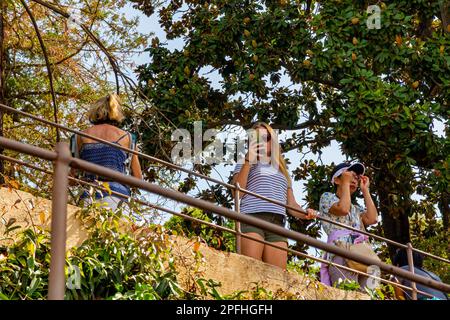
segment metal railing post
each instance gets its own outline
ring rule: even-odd
[[[48,300],[64,300],[65,288],[65,267],[66,245],[66,227],[68,192],[68,184],[69,166],[71,155],[68,143],[58,142],[55,149],[57,156],[55,164],[53,180],[52,201],[51,234],[51,256],[49,280],[49,285]]]
[[[415,273],[414,270],[413,252],[411,243],[407,243],[407,256],[409,267],[410,272],[413,274]],[[412,300],[417,300],[417,288],[416,283],[412,281],[411,283],[412,293]]]
[[[240,234],[240,222],[236,220],[235,223],[236,239],[236,252],[239,254],[241,254],[241,242],[242,238]],[[240,213],[240,186],[238,182],[236,182],[235,185],[236,189],[235,190],[235,211],[238,213]]]

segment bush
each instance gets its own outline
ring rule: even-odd
[[[236,243],[234,234],[207,226],[198,222],[190,221],[181,217],[174,216],[166,222],[164,226],[165,228],[175,235],[179,234],[189,238],[194,238],[199,237],[210,247],[219,250],[230,252],[236,252]],[[199,209],[187,207],[183,209],[182,213],[204,221],[209,223],[214,222],[206,213]],[[226,220],[223,226],[230,229],[234,229],[235,224],[234,221]]]
[[[65,299],[171,299],[182,298],[184,293],[177,284],[174,264],[168,245],[168,236],[161,227],[155,227],[147,230],[146,235],[140,237],[123,231],[123,226],[126,219],[120,213],[114,214],[108,210],[103,210],[94,207],[82,210],[81,217],[88,229],[90,236],[80,247],[75,247],[68,251],[66,259],[66,274],[68,278],[68,287],[66,291]],[[3,250],[0,261],[0,299],[47,299],[50,258],[50,235],[48,231],[37,227],[33,229],[24,230],[21,235],[20,240]]]

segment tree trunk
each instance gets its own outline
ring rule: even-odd
[[[443,1],[441,4],[441,14],[442,26],[445,32],[450,32],[449,28],[448,27],[450,23],[450,1]]]
[[[449,229],[450,208],[450,195],[448,192],[444,192],[441,194],[441,198],[439,202],[439,208],[441,212],[442,215],[443,223],[444,230],[448,231]]]
[[[409,218],[412,209],[411,205],[402,201],[397,201],[396,197],[389,193],[383,185],[382,181],[379,188],[377,188],[380,200],[380,209],[382,220],[382,224],[385,237],[394,241],[405,244],[410,241]],[[390,245],[388,245],[389,250],[389,254],[392,259],[398,247]]]
[[[4,21],[6,18],[6,12],[7,6],[6,1],[2,1],[0,5],[0,103],[6,104],[6,85],[5,81],[6,75],[5,68],[6,64],[5,33],[5,25]],[[4,184],[4,172],[5,174],[4,164],[3,160],[0,160],[0,184]],[[3,117],[4,113],[2,109],[0,109],[0,136],[3,136]],[[0,148],[0,154],[3,154],[3,148]]]

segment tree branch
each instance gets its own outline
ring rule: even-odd
[[[86,37],[86,38],[79,48],[76,51],[69,55],[56,62],[52,63],[53,66],[59,65],[72,58],[81,52],[85,46],[89,41],[88,42],[89,37]],[[30,64],[28,65],[22,64],[20,65],[15,65],[15,66],[11,68],[17,70],[15,69],[34,67],[38,67],[36,68],[42,67],[47,65],[43,64]]]
[[[293,126],[288,126],[284,124],[277,123],[271,124],[272,129],[287,130],[296,130],[305,129],[311,126],[320,124],[319,123],[319,122],[313,120],[309,120],[302,123],[297,124]],[[214,128],[221,127],[227,125],[235,125],[243,127],[245,129],[249,128],[254,124],[252,123],[244,123],[240,121],[234,120],[223,120],[221,121],[209,123],[208,128]]]
[[[15,99],[20,99],[27,96],[32,96],[47,95],[51,93],[51,91],[47,91],[43,90],[44,91],[34,91],[24,92],[12,95],[10,95],[10,98]],[[77,96],[69,93],[63,92],[54,91],[55,95],[63,96],[71,98],[78,98]]]
[[[53,76],[51,67],[47,51],[44,42],[42,38],[36,21],[33,14],[30,9],[27,5],[24,0],[20,0],[22,4],[27,12],[31,20],[33,25],[44,56],[48,75],[53,104],[54,118],[55,123],[58,123],[58,109],[56,100],[56,96],[54,91]],[[58,128],[55,128],[56,134],[56,142],[60,142],[60,133]]]
[[[318,122],[313,120],[309,120],[302,123],[297,124],[293,126],[288,126],[284,124],[275,124],[271,125],[273,129],[288,130],[296,130],[309,128],[311,126],[317,125],[320,123]]]
[[[313,76],[313,77],[302,79],[304,81],[311,81],[325,85],[333,87],[336,89],[340,89],[339,90],[343,88],[338,82],[332,80],[324,79],[320,78],[316,76]]]
[[[446,1],[442,1],[440,10],[441,12],[441,16],[442,26],[444,30],[444,32],[450,33],[449,25],[450,23],[450,12],[449,14],[450,8],[450,2]]]
[[[116,62],[116,59],[109,53],[108,49],[104,46],[103,42],[98,39],[91,31],[90,28],[83,24],[80,24],[80,26],[83,30],[92,40],[100,49],[106,56],[109,61],[114,73],[116,85],[116,91],[118,95],[120,92],[119,82],[119,78],[118,74],[121,72]],[[58,8],[53,5],[41,0],[31,0],[34,2],[38,3],[59,14],[68,19],[70,16],[69,14]],[[22,2],[25,0],[21,0]]]

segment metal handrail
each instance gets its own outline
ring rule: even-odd
[[[56,159],[56,164],[65,165],[111,179],[127,185],[145,190],[149,192],[205,210],[211,211],[226,217],[264,229],[294,240],[303,242],[309,245],[346,258],[368,265],[376,265],[381,269],[387,272],[408,280],[419,283],[446,292],[450,292],[450,285],[417,275],[403,269],[381,262],[376,259],[370,258],[324,242],[308,236],[262,220],[246,215],[239,214],[232,210],[218,206],[204,200],[193,198],[185,194],[170,189],[166,189],[159,186],[121,173],[83,160],[64,155],[63,162],[59,158],[60,154],[48,151],[48,160]],[[2,137],[0,137],[0,146],[20,152],[26,153],[30,155],[36,155],[38,149],[45,150],[37,147],[30,148],[28,145]],[[60,226],[56,229],[52,229],[52,237],[54,232],[63,232],[65,235],[65,229]],[[64,290],[64,272],[62,272],[63,279],[61,284]],[[60,142],[59,145],[64,145],[68,152],[68,145]],[[63,178],[68,180],[68,177],[59,177],[55,175],[54,177],[59,179]],[[55,297],[60,295],[52,295]]]
[[[292,210],[302,213],[306,213],[304,211],[273,199],[268,198],[248,190],[207,176],[190,170],[155,157],[146,154],[114,143],[82,132],[48,120],[40,118],[36,116],[10,107],[0,103],[0,107],[11,112],[17,113],[46,124],[81,136],[87,138],[103,143],[152,161],[159,163],[163,165],[198,177],[221,185],[230,189],[244,193],[283,207]],[[317,219],[336,225],[340,227],[366,235],[373,238],[396,246],[404,249],[408,249],[407,245],[399,243],[390,239],[370,233],[364,230],[360,230],[344,224],[322,217],[318,216]],[[421,250],[416,248],[411,249],[426,256],[450,264],[450,260],[444,258]]]
[[[371,277],[382,282],[393,285],[406,290],[415,292],[430,297],[434,297],[431,294],[385,279],[342,265],[337,264],[331,261],[316,257],[285,247],[280,246],[262,239],[253,237],[229,228],[218,225],[178,212],[171,210],[167,208],[138,199],[133,198],[133,201],[145,206],[174,215],[181,217],[187,220],[193,221],[213,228],[234,234],[278,249],[292,253],[297,256],[311,259],[318,262],[327,264],[334,267],[359,274],[367,277]],[[126,198],[129,196],[112,190],[108,190],[103,186],[79,179],[69,176],[68,179],[75,182],[108,192],[119,197]],[[49,175],[53,175],[53,172],[36,166],[17,159],[2,155],[0,155],[0,159],[2,159],[31,168]]]

